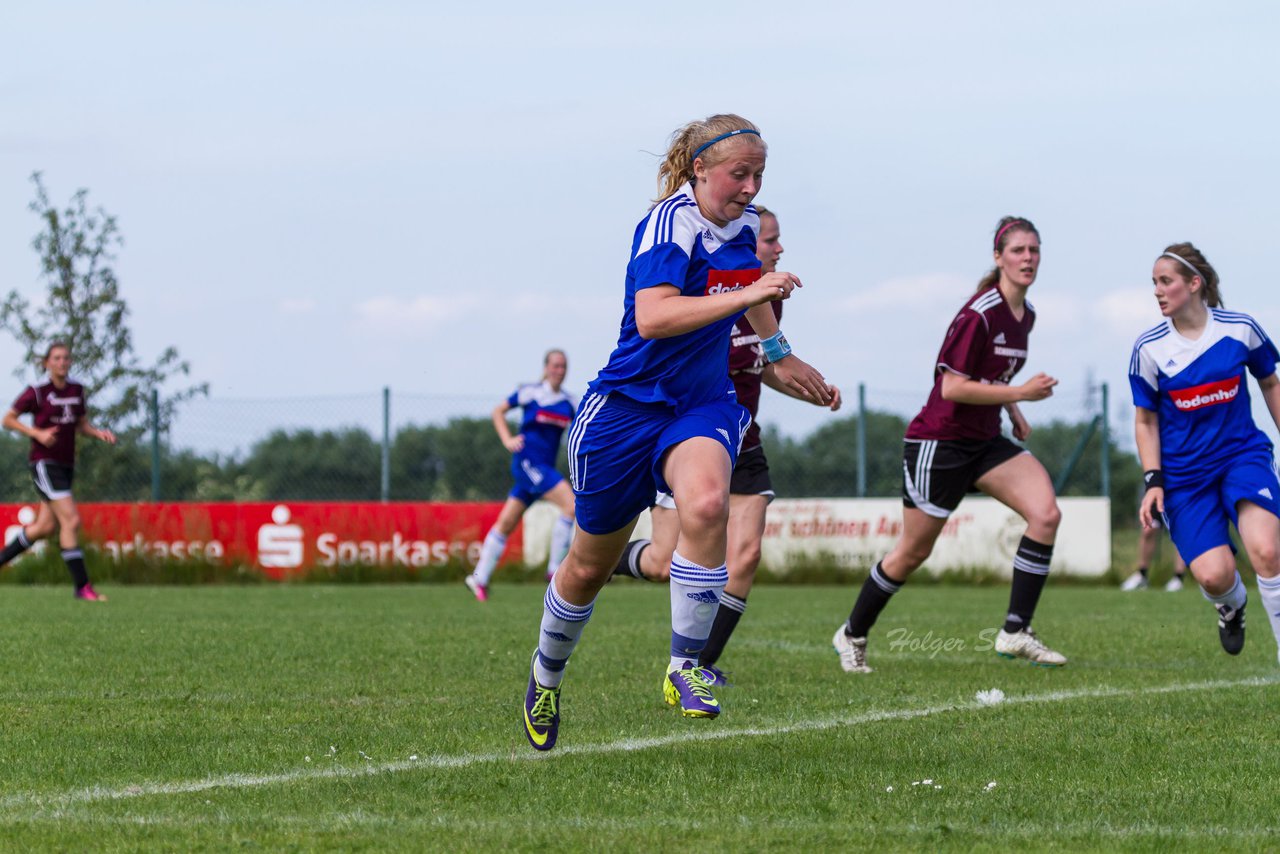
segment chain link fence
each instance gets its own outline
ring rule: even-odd
[[[167,432],[144,431],[122,437],[114,448],[80,437],[75,490],[80,500],[148,501],[321,500],[499,500],[510,489],[509,456],[494,433],[489,414],[505,394],[458,396],[398,393],[385,389],[362,394],[272,399],[203,398],[185,403]],[[901,487],[901,442],[906,425],[925,401],[921,390],[905,391],[845,385],[845,407],[835,415],[767,392],[762,414],[766,447],[777,492],[788,497],[897,496]],[[1126,508],[1136,501],[1137,465],[1128,454],[1113,451],[1110,426],[1119,423],[1105,385],[1091,385],[1022,407],[1035,430],[1028,444],[1066,495],[1111,495]],[[32,497],[25,458],[29,444],[24,438],[8,435],[0,438],[0,453],[10,461],[0,485],[4,500],[23,501]],[[783,431],[776,424],[811,426]]]

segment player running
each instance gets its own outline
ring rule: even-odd
[[[534,653],[523,712],[526,735],[533,748],[549,751],[557,741],[563,670],[590,617],[596,596],[616,565],[638,517],[658,490],[672,493],[679,507],[680,531],[670,565],[671,655],[663,680],[664,697],[687,716],[712,718],[721,710],[697,664],[728,577],[725,564],[730,475],[751,415],[734,400],[725,340],[733,323],[745,312],[782,384],[826,405],[831,395],[820,373],[791,354],[768,303],[787,298],[800,282],[787,272],[762,273],[755,253],[759,219],[751,203],[760,188],[767,150],[757,127],[737,115],[716,115],[678,129],[659,168],[660,199],[636,227],[626,278],[623,317],[616,350],[590,386],[569,434],[570,477],[576,497],[577,531],[567,558],[547,588],[538,647]]]
[[[1276,377],[1277,349],[1252,316],[1222,309],[1218,274],[1200,251],[1189,242],[1167,246],[1153,268],[1154,293],[1165,321],[1138,337],[1130,363],[1130,382],[1135,408],[1135,432],[1146,488],[1140,511],[1142,525],[1152,527],[1161,513],[1177,549],[1219,616],[1219,639],[1226,653],[1237,655],[1244,646],[1246,590],[1236,569],[1228,522],[1234,522],[1257,577],[1259,593],[1279,642],[1280,632],[1280,486],[1275,472],[1272,444],[1251,418],[1246,370],[1254,376],[1273,420],[1280,427],[1280,380]]]
[[[762,384],[799,399],[808,400],[778,381],[764,358],[759,336],[743,316],[730,330],[729,367],[738,402],[747,408],[753,418],[732,472],[727,535],[727,564],[728,580],[705,647],[697,662],[713,686],[729,685],[726,676],[716,665],[744,612],[760,560],[767,508],[775,495],[757,421]],[[678,514],[670,495],[660,494],[652,510],[653,538],[630,541],[613,574],[660,582],[667,582],[671,557],[679,531]],[[760,226],[755,250],[763,273],[774,272],[784,249],[780,240],[780,228],[776,214],[757,204]],[[840,389],[830,385],[831,399],[827,406],[834,412],[841,407]],[[775,318],[781,322],[783,302],[772,302]]]
[[[567,358],[563,350],[553,349],[545,354],[542,382],[522,385],[492,411],[493,424],[503,444],[513,455],[511,469],[515,482],[497,519],[484,540],[476,569],[463,580],[479,602],[487,602],[490,579],[512,533],[529,506],[541,497],[558,506],[560,513],[553,526],[547,575],[551,579],[568,550],[573,530],[574,500],[570,487],[556,468],[561,438],[573,419],[576,403],[561,387],[567,372]],[[513,408],[522,409],[520,434],[512,435],[505,414]]]
[[[1038,275],[1041,239],[1034,225],[1023,217],[1005,217],[998,223],[993,244],[995,267],[980,281],[977,291],[954,318],[937,358],[933,388],[925,406],[908,427],[904,444],[903,534],[893,549],[871,569],[846,623],[837,629],[832,641],[845,672],[870,673],[866,655],[868,633],[891,598],[929,555],[947,520],[967,493],[979,490],[1011,508],[1028,523],[1013,560],[1012,586],[1007,616],[994,644],[1001,657],[1019,657],[1041,666],[1062,666],[1067,658],[1044,645],[1030,625],[1047,576],[1061,515],[1050,477],[1038,459],[1001,434],[1001,406],[1009,414],[1014,438],[1024,441],[1032,431],[1017,404],[1051,397],[1058,380],[1040,372],[1019,386],[1008,385],[1027,360],[1028,337],[1037,315],[1025,296]]]
[[[96,592],[90,582],[78,538],[80,518],[71,490],[74,474],[76,434],[83,434],[114,445],[117,439],[111,431],[93,427],[87,419],[86,391],[82,383],[68,375],[72,361],[69,346],[55,341],[47,350],[42,363],[47,373],[43,379],[23,391],[0,421],[4,428],[23,434],[31,439],[29,464],[35,489],[42,499],[34,522],[24,527],[0,552],[0,566],[7,564],[39,540],[52,534],[56,527],[62,557],[72,577],[76,599],[101,603],[107,597]],[[18,419],[19,414],[32,414],[30,427]]]

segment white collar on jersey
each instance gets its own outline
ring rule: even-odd
[[[695,204],[688,209],[701,225],[705,229],[710,231],[720,242],[727,242],[739,234],[744,227],[750,227],[758,233],[759,227],[759,218],[754,205],[748,205],[741,217],[728,223],[723,227],[717,225],[702,215],[699,207]],[[687,181],[674,195],[684,195],[696,202],[696,196],[691,181]]]

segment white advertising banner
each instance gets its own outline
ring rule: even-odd
[[[770,504],[762,546],[762,565],[780,575],[797,566],[828,566],[867,570],[898,540],[902,522],[902,502],[897,498],[841,499],[779,499]],[[1026,524],[1017,514],[992,498],[968,496],[946,523],[933,552],[921,571],[933,573],[973,570],[1009,575],[1017,546]],[[1051,564],[1053,572],[1079,576],[1101,576],[1111,564],[1110,500],[1105,498],[1058,498],[1063,515]],[[553,506],[538,501],[524,517],[525,562],[534,566],[547,558],[551,525],[557,512]],[[635,537],[648,536],[650,525],[647,511],[638,522]]]

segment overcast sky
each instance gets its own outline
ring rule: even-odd
[[[117,218],[126,241],[116,265],[144,357],[175,344],[217,401],[249,398],[392,393],[449,396],[445,408],[484,413],[519,381],[538,377],[543,350],[558,345],[570,353],[569,387],[580,393],[615,344],[631,233],[655,192],[656,161],[675,127],[715,112],[737,111],[759,124],[771,149],[761,201],[780,212],[786,267],[807,285],[788,305],[784,326],[798,353],[852,394],[866,382],[871,405],[911,413],[923,403],[944,327],[991,263],[991,230],[1006,212],[1033,218],[1045,241],[1041,275],[1029,296],[1040,313],[1024,377],[1042,370],[1062,379],[1057,399],[1025,407],[1032,419],[1079,414],[1088,376],[1111,383],[1116,428],[1131,433],[1126,370],[1134,337],[1160,319],[1150,291],[1150,264],[1168,242],[1194,240],[1221,272],[1226,306],[1254,314],[1271,334],[1280,336],[1280,298],[1272,268],[1280,222],[1275,160],[1280,147],[1280,6],[1272,3],[1137,2],[1007,3],[983,2],[637,4],[493,2],[474,12],[427,3],[225,2],[5,3],[0,26],[0,287],[40,298],[29,175],[41,169],[53,198],[64,202],[80,186]],[[761,418],[802,434],[823,420],[818,410],[767,396]],[[0,336],[0,363],[16,364],[20,351]]]

